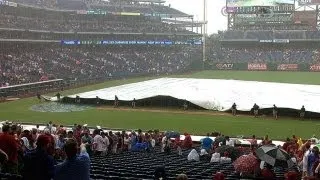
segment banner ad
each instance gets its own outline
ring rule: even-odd
[[[320,64],[318,65],[310,65],[310,66],[309,70],[312,71],[316,72],[320,72]]]
[[[277,66],[277,70],[280,71],[295,71],[299,70],[299,68],[298,64],[280,64]]]
[[[233,63],[218,63],[217,65],[216,63],[216,68],[219,70],[232,70],[234,65]]]
[[[248,70],[254,70],[263,71],[267,70],[267,64],[263,63],[249,63],[248,66]]]

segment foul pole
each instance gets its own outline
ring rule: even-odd
[[[202,42],[203,44],[202,43],[203,52],[202,67],[203,71],[205,69],[206,53],[206,42],[207,26],[207,0],[203,0],[203,24],[204,22],[203,27],[203,33]]]

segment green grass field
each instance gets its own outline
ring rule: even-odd
[[[114,128],[133,129],[140,128],[144,130],[154,129],[167,130],[176,130],[182,132],[186,131],[193,134],[206,134],[207,132],[220,131],[224,134],[233,136],[240,135],[250,136],[254,134],[261,137],[267,134],[272,138],[277,139],[283,139],[294,134],[304,138],[309,138],[313,135],[319,135],[320,121],[315,120],[301,121],[283,117],[276,121],[267,117],[262,117],[257,119],[245,116],[233,117],[227,114],[223,114],[215,112],[203,114],[188,114],[169,112],[148,112],[137,110],[133,111],[129,111],[92,109],[80,112],[55,113],[43,112],[35,112],[28,109],[39,101],[35,98],[27,98],[14,102],[0,103],[0,120],[6,120],[37,123],[45,123],[49,121],[59,124],[72,125],[73,123],[86,124],[90,126],[100,125],[104,127]],[[255,81],[280,82],[306,84],[320,84],[320,73],[298,72],[254,72],[232,71],[204,71],[181,75],[175,75],[170,77],[198,78],[225,79],[254,80]],[[103,83],[66,91],[61,94],[68,95],[86,91],[146,80],[151,79],[156,77],[148,78],[136,78],[124,80],[107,81]]]

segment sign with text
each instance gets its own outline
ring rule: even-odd
[[[306,5],[320,5],[320,0],[298,0],[298,2],[299,6]]]
[[[260,71],[264,70],[267,70],[267,64],[263,63],[249,63],[248,66],[248,70],[262,70]]]
[[[218,63],[220,64],[216,64],[216,68],[219,70],[232,70],[234,65],[233,63]]]
[[[298,68],[298,64],[280,64],[277,66],[277,70],[282,71],[297,71],[299,67]]]
[[[312,71],[319,72],[320,70],[320,64],[318,65],[310,65],[310,66],[309,70]]]

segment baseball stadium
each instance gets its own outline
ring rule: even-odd
[[[319,0],[226,0],[220,18],[226,20],[228,26],[214,33],[208,33],[208,29],[217,22],[209,22],[206,15],[211,10],[206,0],[201,1],[203,7],[201,20],[164,0],[16,0],[8,1],[0,0],[0,179],[60,180],[67,179],[118,179],[122,180],[173,179],[235,179],[320,179],[320,141],[319,137],[320,115],[320,73],[320,28]]]

